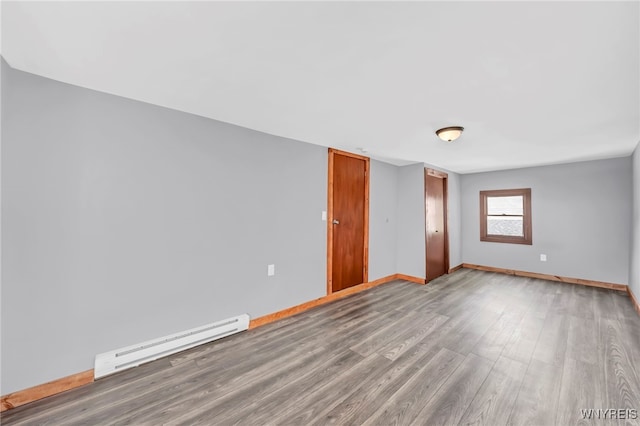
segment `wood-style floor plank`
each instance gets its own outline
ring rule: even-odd
[[[413,376],[409,378],[398,388],[397,392],[382,401],[382,404],[369,404],[368,408],[369,412],[376,410],[369,416],[362,414],[356,418],[358,422],[351,418],[345,418],[336,424],[390,425],[397,424],[411,424],[419,414],[423,404],[429,401],[465,359],[465,357],[443,347],[421,368]]]
[[[522,319],[512,334],[501,355],[514,360],[528,364],[532,356],[542,330],[544,323],[544,318],[542,318],[535,313],[528,312]]]
[[[567,357],[572,359],[577,360],[591,364],[597,364],[597,349],[598,345],[596,320],[589,318],[583,318],[571,315],[569,317],[569,329],[567,343]]]
[[[411,424],[420,425],[453,425],[458,424],[492,369],[494,362],[485,359],[474,354],[470,354],[442,385],[433,397],[424,405]]]
[[[563,425],[579,425],[588,423],[582,416],[582,410],[591,409],[598,409],[619,408],[617,407],[608,407],[608,401],[606,397],[606,385],[604,381],[604,372],[598,369],[593,369],[593,364],[567,357],[565,361],[561,384],[556,420],[556,424]],[[612,423],[617,424],[617,421]]]
[[[566,352],[569,329],[569,320],[566,315],[559,315],[551,313],[547,315],[545,320],[534,351],[532,356],[533,358],[550,364],[561,365],[564,363],[564,359]]]
[[[380,370],[388,368],[389,361],[375,354],[366,358],[348,349],[343,349],[340,353],[340,358],[330,358],[321,363],[320,368],[313,368],[312,372],[301,376],[299,371],[291,378],[284,376],[282,371],[273,376],[278,381],[267,388],[258,385],[258,391],[255,386],[245,387],[244,392],[234,395],[227,394],[224,399],[229,404],[223,405],[207,401],[196,410],[180,410],[181,414],[173,418],[178,422],[183,422],[187,424],[210,424],[212,417],[222,424],[265,424],[271,421],[281,423],[276,420],[283,417],[292,410],[297,410],[297,406],[302,404],[303,398],[315,397],[319,399],[320,390],[339,378],[347,382],[355,377],[366,376]],[[236,409],[238,399],[245,401],[258,401],[254,410],[247,410],[243,413],[239,413]],[[290,394],[285,398],[278,397],[278,392],[285,386],[291,389],[295,389],[295,394]],[[299,393],[299,386],[309,389],[308,393]],[[278,409],[270,409],[269,403],[276,403],[271,406]]]
[[[604,368],[604,379],[606,384],[607,402],[607,407],[622,409],[635,409],[640,411],[640,353],[633,350],[633,346],[630,342],[625,340],[625,336],[621,333],[622,325],[620,321],[613,319],[601,318],[599,322],[598,335],[600,344],[599,349],[598,363]],[[640,329],[637,334],[640,335]]]
[[[422,285],[399,280],[312,309],[303,313],[98,380],[92,384],[1,413],[2,425],[76,425],[156,425],[161,424],[208,425],[452,425],[640,425],[640,419],[582,419],[581,409],[640,409],[640,319],[625,293],[474,270],[462,270]]]
[[[433,349],[429,349],[424,345],[420,345],[404,357],[400,358],[395,362],[388,361],[384,368],[367,375],[359,377],[358,386],[353,387],[353,381],[342,378],[337,379],[325,386],[324,390],[313,395],[306,395],[302,402],[295,403],[293,413],[281,418],[281,424],[301,424],[308,425],[316,419],[322,418],[330,409],[333,413],[333,419],[338,420],[337,424],[346,424],[346,420],[339,417],[348,415],[354,418],[354,422],[360,423],[358,418],[365,416],[359,409],[370,405],[373,399],[385,399],[393,395],[402,384],[417,370],[417,366],[425,362],[425,359],[433,359]],[[342,412],[338,415],[340,407],[333,411],[337,405],[349,408],[347,413]],[[317,404],[317,398],[323,398],[327,402],[323,404]]]
[[[495,363],[490,373],[476,394],[471,404],[466,411],[460,423],[466,425],[506,425],[518,392],[527,369],[527,364],[512,360],[505,357],[500,357]]]
[[[409,328],[403,332],[398,333],[395,337],[391,338],[388,342],[378,350],[378,353],[393,361],[397,360],[401,356],[433,332],[439,328],[442,324],[451,318],[434,313],[433,316],[426,316],[419,321],[415,326]]]
[[[498,320],[492,325],[472,348],[472,352],[487,359],[495,361],[499,358],[506,345],[510,340],[513,333],[525,314],[524,310],[505,310]]]
[[[516,399],[508,419],[507,424],[516,426],[533,425],[554,425],[555,423],[563,368],[562,365],[549,364],[533,358],[529,365]]]

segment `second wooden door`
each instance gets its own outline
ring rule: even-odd
[[[425,201],[426,233],[426,283],[448,272],[448,254],[446,213],[447,191],[447,174],[431,169],[425,169]]]

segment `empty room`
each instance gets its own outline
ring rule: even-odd
[[[1,162],[0,423],[8,425],[124,425],[640,425],[640,2],[620,2],[319,2],[1,1],[1,41]]]

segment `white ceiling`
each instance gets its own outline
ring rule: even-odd
[[[424,162],[463,173],[630,155],[640,139],[640,2],[567,2],[563,3],[483,2],[133,2],[2,2],[2,55],[12,67],[72,84],[180,110],[301,141],[355,151],[365,147],[370,155],[397,164]],[[447,125],[462,125],[467,130],[454,144],[438,140],[433,131]]]

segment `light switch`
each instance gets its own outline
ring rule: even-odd
[[[267,272],[268,276],[274,276],[275,274],[275,265],[273,264],[269,264],[268,266],[268,270]]]
[[[322,221],[326,221],[327,219],[327,213],[326,211],[322,211]]]

